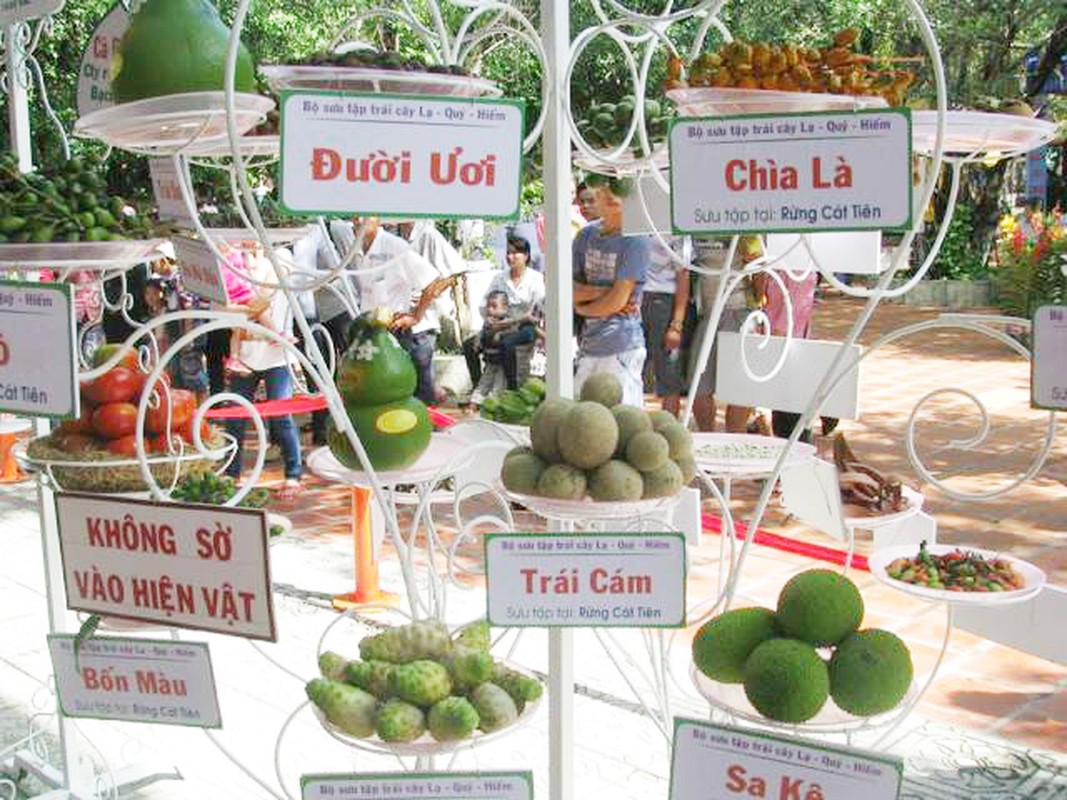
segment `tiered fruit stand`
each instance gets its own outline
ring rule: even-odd
[[[527,151],[542,137],[545,157],[549,367],[548,384],[553,396],[572,396],[569,213],[570,143],[576,143],[581,166],[590,171],[651,180],[665,192],[671,188],[666,147],[650,141],[642,103],[637,103],[623,142],[609,152],[594,148],[583,138],[570,106],[572,74],[587,45],[597,37],[606,35],[624,54],[637,98],[648,96],[650,64],[658,51],[678,56],[669,36],[673,23],[702,18],[692,54],[699,53],[712,27],[728,42],[718,0],[657,16],[637,14],[612,1],[593,4],[601,23],[570,40],[567,3],[543,2],[543,43],[533,25],[513,6],[495,2],[473,3],[455,35],[446,28],[437,2],[430,2],[432,25],[426,26],[405,9],[384,8],[374,13],[411,26],[443,64],[461,64],[495,36],[518,36],[539,56],[544,70],[544,109],[525,142]],[[905,292],[923,277],[936,258],[952,214],[963,166],[990,156],[1021,154],[1049,140],[1053,131],[1039,121],[947,110],[944,75],[934,34],[918,2],[907,2],[928,53],[938,93],[937,111],[913,115],[913,146],[931,159],[912,201],[916,210],[928,206],[944,161],[953,169],[949,204],[930,253],[911,278],[894,287],[895,278],[905,267],[915,230],[907,231],[873,290],[845,286],[813,257],[814,267],[832,284],[867,303],[786,444],[754,466],[738,459],[704,458],[702,479],[721,505],[729,567],[719,595],[692,602],[689,626],[731,606],[741,586],[751,535],[737,551],[728,500],[711,479],[758,475],[767,479],[747,529],[758,528],[781,470],[810,456],[796,445],[800,433],[843,377],[859,365],[848,353],[882,300]],[[469,465],[480,447],[440,433],[422,460],[401,474],[378,474],[372,469],[331,376],[334,365],[314,347],[304,353],[277,334],[236,315],[219,312],[178,312],[141,325],[128,318],[125,295],[116,306],[137,329],[126,343],[139,347],[148,386],[159,386],[164,368],[193,337],[214,329],[243,328],[282,347],[326,399],[329,412],[360,458],[364,470],[344,469],[325,448],[311,454],[307,466],[325,479],[372,489],[385,512],[387,531],[401,561],[409,617],[444,617],[454,562],[434,530],[429,493],[422,491],[410,534],[401,532],[393,488],[402,482],[430,488]],[[205,228],[198,218],[188,165],[209,160],[231,171],[235,199],[250,232],[263,242],[274,269],[277,289],[285,293],[304,341],[313,341],[312,330],[293,294],[332,284],[347,285],[352,271],[345,262],[310,285],[294,283],[291,270],[272,253],[273,234],[262,224],[246,172],[252,158],[274,158],[280,143],[276,138],[245,136],[274,105],[265,98],[234,93],[232,68],[250,0],[241,0],[232,30],[226,91],[164,97],[102,109],[80,119],[75,132],[133,152],[172,159],[198,236],[223,263],[218,233]],[[275,89],[306,89],[476,97],[500,95],[497,86],[477,78],[327,67],[276,65],[262,70]],[[463,523],[455,547],[480,523],[511,531],[515,525],[504,497],[538,513],[557,531],[623,526],[635,531],[663,530],[671,499],[612,505],[515,495],[494,486],[505,513]],[[838,110],[844,113],[884,103],[876,99],[731,88],[679,88],[669,94],[680,115],[700,117],[738,114]],[[96,270],[102,282],[151,257],[159,241],[64,245],[0,245],[0,269],[10,272],[44,266],[59,270],[62,279],[75,270]],[[573,636],[566,628],[549,631],[550,797],[573,797]],[[728,719],[801,736],[873,734],[882,742],[922,696],[917,687],[894,712],[869,719],[834,714],[800,725],[777,725],[747,710],[737,692],[722,692],[694,672],[695,694]],[[631,686],[669,740],[673,700],[695,698],[688,680],[672,675],[670,638],[661,632],[644,632],[653,699]],[[41,504],[53,632],[70,632],[63,605],[52,491],[63,488],[54,468],[68,466],[44,460],[33,465],[42,471]],[[152,498],[166,501],[172,488],[153,477],[152,465],[198,458],[225,464],[233,448],[211,448],[197,436],[193,447],[150,456],[142,432],[153,394],[149,390],[139,402],[137,458],[121,465],[138,466]],[[719,290],[697,361],[697,375],[706,367],[728,295],[745,279],[763,272],[783,286],[778,260],[761,258],[743,267],[712,270],[685,262],[686,269],[720,275]],[[394,745],[347,736],[323,720],[324,734],[371,753],[415,757],[415,770],[432,768],[434,756],[477,745],[511,729],[452,745],[428,742]],[[260,478],[267,443],[263,423],[250,402],[226,393],[199,405],[193,427],[197,431],[209,407],[228,400],[247,409],[258,432],[259,453],[246,487],[227,504],[236,505]],[[937,326],[965,327],[995,337],[1028,357],[1026,350],[983,320],[953,317],[894,333],[871,348]],[[161,352],[153,332],[162,324],[193,319],[203,324]],[[274,797],[295,797],[281,770],[281,750],[288,726],[306,703],[293,712],[277,737],[279,787],[258,783]],[[907,435],[908,455],[921,475],[951,496],[960,497],[922,465],[914,443],[914,414]],[[89,795],[92,778],[68,766],[66,788]],[[1001,494],[1037,473],[1052,446],[1053,418],[1040,458]],[[425,521],[427,576],[416,575],[418,532]],[[653,218],[640,179],[637,196],[656,238],[668,235]],[[597,632],[609,657],[623,659],[625,647],[609,634]],[[948,602],[949,620],[941,654],[948,648],[952,602],[977,602],[924,594],[924,599]],[[77,764],[75,733],[64,735],[67,765]],[[1029,593],[988,602],[1019,602],[1040,588],[1040,573],[1032,576]],[[106,372],[113,362],[80,373],[87,380]],[[739,238],[734,235],[725,263],[731,266]],[[444,580],[437,566],[440,555],[449,557]],[[531,704],[519,721],[527,721],[538,709]]]

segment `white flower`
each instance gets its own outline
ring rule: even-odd
[[[363,361],[372,361],[377,353],[379,352],[379,348],[370,341],[364,341],[356,349],[354,356],[356,360]]]

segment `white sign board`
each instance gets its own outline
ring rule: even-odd
[[[819,269],[822,274],[878,274],[888,267],[888,261],[882,255],[881,233],[874,231],[854,231],[849,232],[814,233],[805,235],[795,234],[769,234],[766,238],[766,254],[778,270],[787,270],[797,275],[805,273],[812,268]],[[806,237],[807,245],[801,240]]]
[[[885,800],[897,800],[904,768],[901,760],[887,755],[701,722],[678,718],[675,722],[669,800],[739,800],[757,797],[778,800]]]
[[[175,249],[175,256],[181,279],[183,289],[210,301],[225,305],[228,301],[223,272],[223,267],[210,247],[203,241],[183,236],[173,236],[171,240]]]
[[[154,196],[157,205],[159,221],[174,221],[190,228],[194,227],[194,222],[189,213],[182,190],[176,164],[172,158],[150,158],[149,166]]]
[[[111,86],[111,64],[117,52],[122,38],[130,24],[130,16],[121,2],[115,4],[95,29],[83,54],[78,77],[77,110],[80,116],[84,116],[93,111],[114,105],[114,101]]]
[[[301,800],[321,800],[325,798],[389,798],[393,800],[425,800],[429,798],[452,800],[534,800],[533,777],[531,772],[491,772],[457,773],[400,773],[309,775],[301,777]]]
[[[46,417],[77,417],[79,410],[73,293],[71,284],[52,284],[0,281],[0,411]],[[48,357],[42,359],[42,348],[47,349]]]
[[[1032,405],[1037,408],[1054,409],[1067,409],[1067,306],[1041,306],[1035,313],[1033,321],[1033,348],[1031,370]]]
[[[69,609],[272,641],[276,640],[267,545],[267,526],[264,511],[104,498],[91,495],[59,493],[56,500],[67,602]]]
[[[486,536],[486,574],[488,594],[488,619],[492,625],[503,627],[624,627],[628,628],[685,627],[685,541],[681,533],[602,534],[521,534],[491,534]]]
[[[689,119],[675,120],[669,133],[672,219],[675,233],[706,234],[902,229],[911,225],[912,210],[910,113],[905,109],[890,110]]]
[[[291,212],[301,214],[370,214],[412,217],[515,219],[518,215],[522,168],[523,106],[517,101],[490,101],[317,92],[283,93],[281,103],[281,203]]]
[[[48,639],[61,710],[66,717],[80,717],[210,728],[221,728],[221,719],[208,646],[202,643],[159,641],[133,638],[95,637],[81,642],[75,657],[75,637],[71,635],[50,635]]]
[[[0,27],[6,27],[21,22],[41,18],[52,15],[59,11],[64,5],[65,0],[0,0]]]

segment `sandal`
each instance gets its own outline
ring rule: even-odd
[[[303,492],[304,488],[299,479],[286,479],[282,485],[275,490],[274,494],[276,499],[280,502],[291,502],[298,498]]]
[[[224,360],[224,367],[225,371],[234,374],[243,376],[252,374],[253,370],[240,360],[231,356]]]

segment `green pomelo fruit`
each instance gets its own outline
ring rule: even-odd
[[[372,312],[360,316],[351,326],[352,340],[337,366],[337,386],[347,406],[375,406],[413,396],[417,383],[417,374],[411,358],[388,329],[384,317],[378,317]]]
[[[795,576],[784,586],[778,598],[777,619],[779,627],[785,636],[819,646],[835,645],[857,630],[863,618],[864,608],[862,598],[856,586],[846,577],[832,570],[819,569],[806,571]]]
[[[633,436],[626,448],[626,461],[636,469],[642,472],[649,472],[659,469],[669,460],[669,445],[667,439],[655,431],[644,431]]]
[[[627,446],[631,438],[638,433],[652,430],[651,420],[643,410],[631,405],[618,404],[611,409],[618,428],[618,440],[614,455],[618,458],[624,458]]]
[[[595,373],[586,378],[581,387],[579,399],[582,401],[597,402],[609,409],[621,403],[623,394],[621,385],[617,377],[610,373]]]
[[[533,416],[530,434],[533,451],[548,463],[558,463],[562,458],[558,445],[558,430],[560,424],[575,404],[573,400],[561,398],[544,400],[538,407]]]
[[[684,485],[682,470],[675,462],[668,460],[659,469],[642,473],[644,487],[643,498],[671,497],[679,492]]]
[[[429,445],[432,429],[425,405],[418,398],[409,397],[402,400],[371,407],[347,406],[347,412],[374,469],[382,471],[401,470],[415,463]],[[327,442],[333,455],[349,469],[362,470],[362,465],[345,435],[336,429],[331,417],[327,425]]]
[[[629,464],[619,460],[609,460],[592,472],[588,484],[588,493],[595,501],[632,501],[641,499],[644,489],[641,473]]]
[[[729,683],[741,683],[744,679],[744,664],[757,646],[777,635],[774,620],[774,612],[765,608],[754,607],[736,609],[721,614],[709,620],[701,626],[693,640],[692,651],[694,664],[706,676],[720,682]]]
[[[744,664],[744,688],[746,696],[759,713],[768,718],[779,722],[798,723],[811,719],[821,710],[829,694],[829,679],[827,665],[811,645],[791,639],[770,639],[758,645]]]
[[[896,707],[907,693],[913,679],[913,667],[908,647],[893,633],[876,628],[858,632],[847,638],[837,647],[829,666],[831,696],[838,707],[857,716],[871,716],[889,711]]]
[[[593,401],[583,401],[576,404],[567,414],[558,426],[557,439],[560,454],[567,463],[583,469],[593,469],[611,458],[615,450],[618,439],[618,430],[614,417],[608,407]]]

